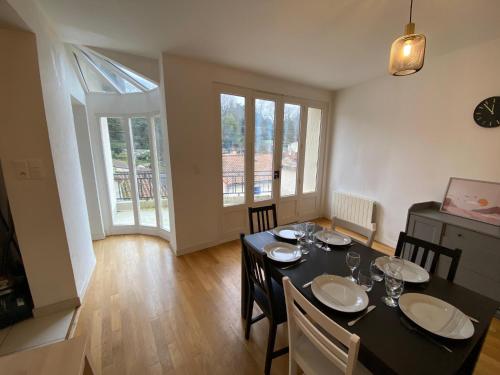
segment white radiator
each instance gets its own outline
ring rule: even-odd
[[[338,192],[333,192],[333,207],[332,216],[338,219],[355,224],[364,228],[374,231],[376,228],[374,221],[375,207],[375,201],[364,197],[354,195],[350,193]]]

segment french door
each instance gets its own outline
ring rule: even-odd
[[[105,166],[106,184],[108,195],[107,206],[110,220],[109,233],[121,233],[136,232],[138,228],[149,229],[153,231],[157,229],[170,230],[169,222],[164,139],[164,135],[159,116],[155,114],[135,116],[100,117],[100,129]]]
[[[316,217],[320,214],[322,155],[323,157],[324,124],[326,104],[300,100],[248,90],[235,89],[223,87],[217,90],[219,120],[221,128],[222,160],[222,201],[223,211],[222,228],[223,234],[229,237],[247,228],[246,212],[248,206],[257,206],[275,203],[278,208],[278,219],[281,224]]]

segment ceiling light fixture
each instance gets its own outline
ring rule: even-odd
[[[425,54],[426,39],[423,34],[415,34],[415,25],[412,21],[412,16],[413,0],[411,0],[410,7],[410,17],[409,22],[405,27],[404,35],[398,38],[392,43],[390,55],[389,68],[390,74],[397,76],[404,76],[416,73],[423,67]]]

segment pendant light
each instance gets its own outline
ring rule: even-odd
[[[390,74],[397,76],[403,76],[412,74],[418,72],[423,67],[425,54],[426,39],[423,34],[415,34],[415,25],[412,21],[412,16],[413,0],[411,0],[410,9],[410,18],[409,22],[405,27],[404,35],[398,38],[392,43],[390,55],[389,70]]]

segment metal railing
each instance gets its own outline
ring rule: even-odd
[[[244,189],[245,177],[243,172],[223,172],[224,190],[223,194],[226,196],[244,196]],[[114,178],[116,198],[119,201],[124,201],[131,200],[132,196],[132,192],[129,174],[128,172],[114,172]],[[153,188],[153,177],[152,172],[137,172],[137,188],[140,200],[145,200],[154,199]],[[272,174],[268,171],[255,171],[254,194],[268,194],[272,192]],[[161,197],[167,197],[166,176],[160,174],[160,187]]]
[[[223,175],[224,190],[223,192],[224,196],[244,196],[245,179],[244,172],[224,172]],[[270,194],[272,191],[272,181],[273,175],[268,171],[255,171],[254,194]]]
[[[129,172],[114,172],[114,176],[116,199],[119,201],[131,200],[132,196],[132,192],[129,174]],[[153,188],[153,176],[152,172],[137,172],[137,188],[140,201],[141,200],[147,200],[154,199]],[[162,198],[167,196],[166,176],[160,174],[160,195]]]

